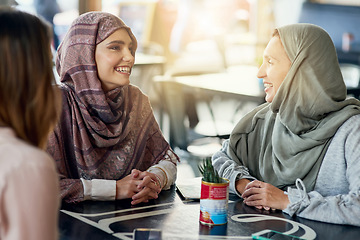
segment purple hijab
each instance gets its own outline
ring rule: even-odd
[[[126,176],[135,168],[143,171],[163,159],[170,147],[161,132],[153,114],[149,100],[137,87],[130,85],[117,88],[106,93],[102,90],[95,61],[95,46],[121,27],[125,28],[133,42],[134,50],[136,50],[137,42],[129,27],[119,18],[109,13],[101,12],[89,12],[78,17],[72,24],[57,52],[56,67],[62,83],[61,87],[63,94],[63,110],[61,118],[56,128],[49,138],[47,150],[55,159],[60,176],[61,196],[67,202],[83,201],[83,188],[80,178],[89,179],[99,179],[118,180]]]

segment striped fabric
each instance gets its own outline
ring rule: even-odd
[[[89,179],[99,179],[118,180],[126,176],[135,168],[143,171],[163,159],[170,147],[164,138],[153,114],[149,99],[137,87],[130,85],[117,88],[105,93],[101,87],[101,83],[98,77],[95,61],[95,46],[114,32],[120,28],[126,28],[133,41],[134,49],[136,49],[136,40],[130,29],[117,17],[109,13],[97,12],[91,12],[82,15],[74,21],[58,50],[56,62],[56,66],[62,83],[60,87],[63,92],[63,111],[59,124],[49,138],[47,151],[52,155],[56,162],[61,177],[60,181],[62,198],[69,202],[83,201],[83,195],[82,184],[80,178]]]

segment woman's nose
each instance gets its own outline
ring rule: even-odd
[[[266,74],[265,73],[264,68],[264,64],[262,64],[259,69],[257,74],[257,78],[264,78]]]
[[[134,57],[131,52],[132,51],[127,50],[127,52],[126,50],[123,56],[123,61],[128,62],[132,62],[133,64],[134,60]]]

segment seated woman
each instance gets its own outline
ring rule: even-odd
[[[347,98],[345,85],[340,70],[334,45],[329,35],[320,27],[309,24],[295,24],[278,28],[265,49],[263,57],[263,63],[258,72],[258,78],[262,78],[265,88],[267,103],[261,105],[243,117],[232,131],[230,139],[224,142],[222,149],[212,157],[213,164],[221,176],[229,179],[231,190],[243,198],[245,204],[262,209],[280,209],[289,214],[320,221],[360,226],[360,180],[359,176],[360,166],[360,102],[354,98]]]
[[[122,20],[112,14],[103,12],[89,12],[80,16],[73,22],[57,52],[56,65],[61,81],[60,87],[63,94],[63,110],[61,118],[55,130],[49,139],[47,151],[52,155],[55,160],[60,176],[61,198],[67,202],[77,202],[85,200],[110,200],[132,198],[132,204],[136,204],[157,198],[161,189],[168,189],[175,183],[178,158],[164,138],[155,119],[149,100],[136,86],[131,85],[129,79],[134,62],[135,53],[137,46],[137,42],[130,28],[126,26]]]
[[[0,11],[0,157],[0,240],[21,239],[52,240],[58,239],[58,217],[60,201],[58,176],[53,159],[45,151],[45,146],[49,135],[56,123],[60,114],[61,100],[61,95],[53,85],[55,81],[53,73],[53,66],[51,48],[51,27],[33,15],[13,9],[2,7]]]

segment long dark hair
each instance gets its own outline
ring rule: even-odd
[[[0,8],[0,126],[12,127],[18,137],[33,145],[44,148],[46,144],[48,135],[55,125],[59,115],[61,103],[61,96],[56,90],[53,72],[53,68],[51,48],[51,30],[47,23],[35,16],[28,13],[9,8]]]

